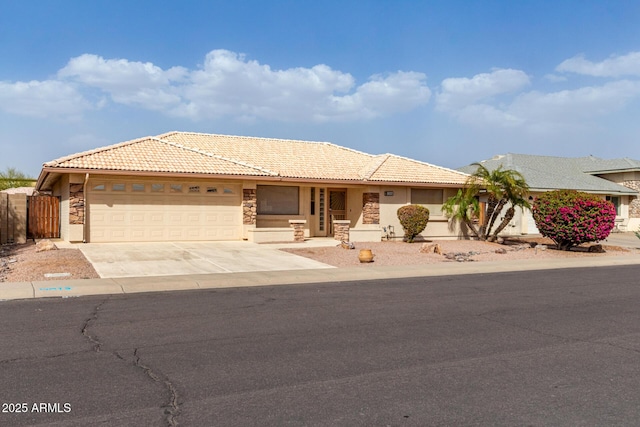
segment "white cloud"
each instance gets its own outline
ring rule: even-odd
[[[54,80],[44,81],[16,82],[14,83],[0,82],[0,110],[13,114],[44,118],[52,116],[66,118],[76,118],[85,110],[93,107],[72,84]]]
[[[610,114],[624,107],[627,102],[640,95],[640,82],[624,80],[611,82],[601,86],[595,86],[585,87],[574,90],[566,90],[549,93],[542,93],[534,91],[521,95],[508,107],[509,111],[521,117],[525,117],[530,122],[536,121],[557,122],[578,121]]]
[[[262,119],[285,121],[316,121],[369,119],[409,110],[428,102],[431,93],[426,84],[426,76],[421,73],[397,71],[384,77],[375,76],[360,86],[356,86],[352,75],[335,70],[323,64],[307,68],[302,67],[277,70],[228,50],[214,50],[206,55],[204,63],[199,69],[189,70],[182,67],[175,67],[165,70],[151,63],[134,62],[123,59],[109,59],[87,54],[72,59],[58,73],[58,78],[103,91],[116,103],[138,106],[147,109],[161,111],[169,115],[199,120],[228,117],[243,121]]]
[[[551,82],[556,83],[564,82],[568,80],[565,76],[561,76],[553,74],[547,74],[543,77],[546,79]]]
[[[456,116],[460,122],[477,127],[512,128],[525,125],[525,119],[516,115],[509,111],[485,104],[477,104],[464,107],[456,112]]]
[[[67,65],[58,72],[58,77],[74,81],[84,85],[100,89],[109,94],[115,102],[130,105],[139,105],[145,108],[156,110],[161,109],[166,106],[179,104],[181,100],[171,83],[182,81],[188,71],[180,67],[174,67],[165,71],[151,63],[133,62],[123,59],[105,59],[96,55],[84,54],[69,61]]]
[[[331,96],[324,113],[318,113],[317,118],[321,120],[328,120],[333,114],[333,118],[373,118],[410,110],[428,102],[432,92],[425,84],[426,76],[422,73],[398,71],[385,77],[378,75],[374,76],[367,82],[357,88],[355,94],[342,96]]]
[[[530,84],[529,77],[523,71],[511,69],[497,69],[489,73],[478,74],[471,78],[448,78],[442,81],[441,86],[441,90],[437,97],[437,105],[439,109],[444,111],[460,109],[491,97],[516,91]]]
[[[595,63],[586,59],[584,55],[578,55],[564,61],[556,67],[556,71],[561,72],[571,72],[586,75],[600,77],[640,76],[640,52],[631,52],[626,55],[620,56],[613,56],[600,62]]]
[[[612,82],[599,86],[592,86],[546,93],[538,91],[519,92],[517,91],[528,83],[528,78],[524,73],[513,70],[497,70],[489,74],[480,74],[470,78],[444,79],[436,104],[439,109],[452,115],[460,122],[477,128],[496,129],[517,129],[534,132],[549,132],[564,129],[588,128],[595,125],[594,120],[611,114],[622,109],[632,100],[640,97],[640,81],[622,80]],[[503,96],[497,101],[495,95],[503,95],[509,92],[516,92],[509,97]]]

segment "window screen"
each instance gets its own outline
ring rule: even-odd
[[[411,189],[411,204],[431,205],[442,204],[443,202],[443,189]]]
[[[259,185],[256,190],[257,204],[257,213],[265,215],[297,215],[299,212],[299,187],[287,186],[263,186]]]

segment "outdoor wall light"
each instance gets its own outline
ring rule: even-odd
[[[392,196],[394,195],[394,191],[385,191],[384,194],[386,196]]]

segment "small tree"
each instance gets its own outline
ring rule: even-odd
[[[443,211],[449,218],[463,222],[478,240],[495,241],[514,216],[516,206],[525,209],[531,208],[525,196],[529,193],[529,188],[522,174],[517,171],[509,169],[505,170],[501,166],[491,171],[476,162],[477,170],[467,178],[464,189],[458,191],[457,195],[448,199],[443,206]],[[488,197],[486,214],[483,222],[476,227],[473,220],[479,215],[479,204],[476,198],[481,189],[485,189]],[[500,222],[493,228],[505,207],[507,208]]]
[[[430,211],[426,207],[419,205],[407,205],[399,208],[397,212],[397,215],[404,231],[403,241],[412,243],[417,235],[419,235],[426,228],[429,218]]]
[[[0,191],[5,189],[29,186],[32,184],[33,180],[27,176],[23,173],[14,168],[9,167],[4,171],[0,171]]]
[[[604,239],[608,236],[615,225],[616,209],[612,203],[590,194],[571,190],[558,190],[546,192],[535,199],[533,209],[533,216],[537,227],[542,235],[553,240],[560,250],[567,250],[582,243],[599,241]]]
[[[481,235],[478,227],[475,223],[480,207],[479,201],[471,191],[459,189],[455,196],[450,197],[443,205],[442,209],[447,217],[464,223],[474,236],[480,238]]]

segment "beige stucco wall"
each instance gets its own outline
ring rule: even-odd
[[[388,228],[390,224],[397,239],[402,239],[403,231],[397,216],[397,209],[411,202],[411,187],[397,186],[363,185],[329,186],[314,186],[316,206],[315,215],[311,215],[310,203],[312,185],[303,185],[292,183],[261,181],[257,185],[283,185],[296,186],[300,187],[299,210],[299,215],[257,215],[257,228],[283,228],[289,226],[288,221],[292,219],[303,219],[307,221],[305,228],[305,236],[328,236],[329,227],[327,213],[329,205],[329,191],[335,189],[346,189],[346,217],[350,222],[350,227],[356,229],[379,230],[381,239],[385,234],[382,227]],[[427,228],[423,234],[423,238],[457,238],[459,231],[455,226],[451,229],[449,221],[440,211],[440,205],[430,206],[430,210],[436,213],[431,215]],[[363,202],[363,195],[366,192],[376,193],[380,194],[380,224],[364,224],[362,212]],[[324,189],[325,195],[325,211],[321,212],[319,201],[320,189]],[[444,188],[443,193],[444,200],[456,193],[457,189]],[[325,231],[319,231],[319,220],[321,215],[325,215]],[[384,191],[393,191],[393,196],[385,196]]]
[[[67,174],[63,174],[53,188],[53,195],[60,197],[60,235],[62,240],[70,241],[69,224],[69,180],[70,176]]]
[[[404,233],[397,216],[397,210],[401,207],[411,203],[411,187],[393,186],[379,186],[380,198],[380,225],[387,228],[392,227],[395,239],[401,239]],[[435,206],[427,206],[430,210],[430,218],[426,229],[421,235],[424,239],[437,238],[458,238],[460,231],[456,224],[451,224],[448,220],[440,211],[440,205]],[[443,202],[456,193],[458,189],[448,188],[443,189]],[[392,196],[385,196],[385,192],[393,191]]]
[[[346,216],[351,222],[350,227],[365,230],[378,230],[382,238],[382,228],[391,225],[395,232],[395,238],[402,239],[403,231],[397,217],[397,209],[411,202],[411,188],[402,186],[372,185],[319,185],[315,183],[305,183],[253,180],[221,180],[201,178],[186,178],[131,176],[90,175],[86,195],[86,226],[79,224],[69,224],[70,199],[69,184],[84,184],[85,176],[81,174],[63,175],[55,185],[53,193],[61,198],[61,237],[66,240],[81,241],[86,237],[89,241],[91,236],[84,236],[84,232],[90,230],[92,186],[98,183],[123,182],[132,182],[145,183],[161,181],[181,182],[187,184],[199,184],[213,181],[238,185],[243,189],[255,189],[259,185],[293,186],[299,188],[299,211],[297,215],[257,215],[255,225],[242,224],[242,238],[248,238],[249,230],[255,228],[290,228],[289,220],[295,219],[306,220],[305,236],[327,236],[330,229],[329,220],[327,216],[329,205],[329,193],[331,189],[346,189]],[[431,209],[432,213],[428,226],[423,234],[423,238],[455,238],[459,234],[457,229],[451,230],[446,217],[438,214],[440,205]],[[365,192],[378,193],[380,197],[380,224],[363,224],[363,196]],[[315,188],[315,214],[311,215],[311,188]],[[444,189],[444,200],[456,193],[457,189]],[[324,212],[320,208],[320,192],[323,188],[325,197]],[[320,217],[325,217],[325,230],[319,230]],[[393,196],[385,196],[384,191],[393,191]],[[237,209],[242,212],[242,200]]]

